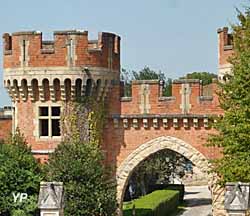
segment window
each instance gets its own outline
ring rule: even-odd
[[[39,136],[42,137],[57,137],[61,136],[60,125],[60,118],[61,108],[58,106],[41,106],[43,107],[39,107]]]

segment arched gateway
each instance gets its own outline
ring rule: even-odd
[[[208,161],[204,155],[202,154],[189,144],[177,138],[169,136],[162,136],[145,143],[141,145],[128,156],[122,163],[117,170],[117,199],[119,203],[119,207],[121,210],[123,202],[123,198],[126,188],[129,179],[134,169],[144,160],[149,156],[161,150],[168,149],[176,152],[182,155],[188,159],[199,169],[204,173],[204,177],[207,178],[207,173],[209,169],[209,165]]]

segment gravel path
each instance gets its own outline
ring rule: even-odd
[[[186,187],[185,188],[185,194],[184,199],[186,203],[186,210],[178,215],[179,216],[210,216],[212,215],[211,208],[212,210],[210,193],[208,189],[208,186],[188,186]]]

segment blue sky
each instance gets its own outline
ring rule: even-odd
[[[52,39],[52,33],[54,30],[75,29],[81,29],[88,30],[91,39],[96,38],[99,31],[108,31],[118,33],[122,38],[122,46],[121,51],[122,67],[131,70],[137,70],[141,69],[146,65],[155,70],[160,70],[165,73],[166,77],[177,78],[189,72],[196,71],[202,71],[217,72],[217,29],[236,21],[236,16],[235,7],[241,8],[248,0],[212,0],[208,1],[202,0],[121,0],[70,0],[66,1],[62,0],[12,0],[10,1],[2,1],[0,9],[0,33],[27,30],[39,30],[43,32],[46,39]],[[2,59],[0,59],[0,106],[11,104],[2,84]],[[1,55],[2,53],[2,42],[1,44]]]

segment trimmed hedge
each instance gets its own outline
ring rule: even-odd
[[[150,185],[150,189],[149,189],[148,193],[152,193],[153,191],[160,190],[178,190],[180,192],[179,197],[180,202],[183,202],[184,198],[185,188],[184,184],[156,184],[154,185]]]
[[[159,190],[151,193],[133,201],[134,202],[124,202],[123,207],[123,212],[124,216],[131,216],[132,214],[133,204],[135,204],[135,206],[136,216],[165,216],[173,212],[178,207],[179,203],[179,191],[173,190]]]

